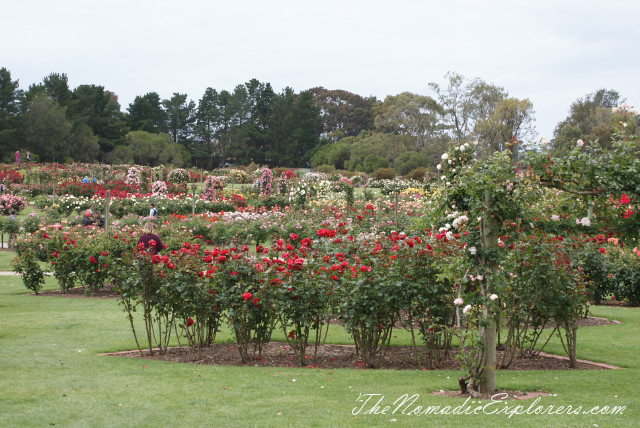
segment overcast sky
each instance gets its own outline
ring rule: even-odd
[[[512,97],[529,98],[534,105],[538,135],[551,138],[556,123],[566,117],[570,103],[600,88],[615,89],[632,104],[640,104],[640,58],[638,54],[639,0],[428,1],[326,0],[313,2],[295,1],[138,0],[99,2],[84,0],[22,0],[3,3],[0,21],[4,40],[0,44],[0,67],[6,67],[23,90],[53,72],[67,74],[71,90],[81,84],[98,84],[117,94],[124,112],[135,97],[153,91],[168,99],[174,92],[185,93],[197,103],[207,87],[229,90],[253,78],[270,83],[277,92],[288,86],[299,92],[316,86],[347,91],[380,99],[406,91],[430,96],[429,81],[445,85],[444,75],[451,70],[470,78],[477,77],[506,89]]]

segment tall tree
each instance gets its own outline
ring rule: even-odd
[[[616,126],[612,109],[621,102],[619,93],[614,90],[600,89],[576,100],[570,107],[568,116],[556,126],[551,144],[551,153],[556,156],[563,156],[573,149],[575,142],[579,139],[586,141],[597,141],[604,147],[610,147]]]
[[[373,117],[372,108],[377,102],[375,97],[365,98],[347,91],[341,90],[329,90],[322,87],[315,87],[310,90],[314,96],[315,103],[320,109],[320,114],[321,138],[333,142],[347,136],[356,136],[363,130],[371,130],[373,127]]]
[[[187,94],[174,93],[170,99],[166,99],[162,101],[162,105],[165,111],[167,120],[166,127],[173,140],[178,143],[187,146],[192,134],[192,128],[195,121],[195,103],[191,100],[187,100]]]
[[[13,81],[9,70],[4,67],[0,69],[0,149],[5,153],[13,152],[13,149],[17,148],[18,141],[18,137],[20,105],[19,101],[20,93],[18,80]]]
[[[117,144],[121,144],[127,131],[124,114],[120,111],[120,106],[117,101],[117,97],[109,91],[106,91],[103,86],[91,85],[80,85],[73,90],[73,98],[66,113],[74,124],[86,124],[97,138],[100,150],[104,153],[108,152],[114,148]]]
[[[140,130],[148,132],[157,133],[168,132],[167,124],[167,115],[162,106],[159,94],[155,92],[151,92],[141,96],[137,96],[127,109],[129,113],[127,120],[128,127],[132,130]]]
[[[217,134],[222,125],[222,112],[219,103],[219,93],[214,89],[208,87],[199,101],[195,114],[195,123],[193,129],[193,139],[190,150],[192,154],[192,158],[197,165],[207,168],[212,168],[215,163],[214,161],[216,148],[218,145]]]
[[[443,130],[440,120],[443,110],[439,104],[431,97],[404,92],[396,96],[387,96],[379,108],[374,120],[376,129],[380,132],[391,134],[406,135],[414,138],[415,150],[422,150],[430,142],[441,141]]]
[[[488,116],[477,120],[474,130],[474,133],[479,142],[478,149],[488,155],[497,151],[504,151],[508,145],[514,158],[517,158],[519,148],[516,142],[531,138],[535,135],[533,109],[532,103],[527,99],[520,100],[516,98],[507,98],[500,101],[497,106],[491,110]]]
[[[496,106],[508,95],[504,89],[485,82],[478,78],[470,81],[460,74],[453,72],[448,72],[444,77],[449,80],[446,89],[433,82],[429,83],[429,87],[433,90],[439,103],[444,108],[444,120],[449,130],[451,139],[457,143],[463,143],[469,141],[472,137],[476,123],[480,120],[486,119]]]
[[[64,161],[71,153],[70,135],[72,126],[66,118],[65,108],[44,94],[40,94],[35,96],[28,104],[28,108],[24,115],[24,127],[23,134],[25,144],[29,150],[39,155],[42,161]]]

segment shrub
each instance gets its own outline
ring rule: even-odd
[[[425,178],[426,172],[427,174],[427,169],[423,167],[417,167],[405,175],[405,179],[418,181],[419,182],[423,182]]]
[[[336,169],[335,166],[326,164],[322,164],[324,165],[320,165],[314,168],[314,171],[317,172],[328,174],[335,172]]]
[[[380,168],[376,170],[371,174],[371,178],[372,178],[376,180],[381,180],[386,179],[391,180],[395,178],[396,177],[396,173],[394,169],[392,168]]]
[[[167,181],[171,183],[176,185],[185,186],[189,183],[190,175],[188,171],[184,169],[180,168],[176,168],[169,173],[167,177]]]

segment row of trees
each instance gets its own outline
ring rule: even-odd
[[[75,161],[185,166],[192,165],[208,168],[218,167],[226,163],[241,164],[257,163],[278,166],[330,165],[335,168],[370,172],[382,167],[394,167],[398,173],[405,174],[417,167],[434,167],[441,153],[450,145],[479,140],[479,155],[503,149],[510,140],[532,140],[535,136],[533,104],[528,100],[510,97],[504,89],[479,79],[468,79],[456,73],[447,73],[445,87],[433,82],[429,84],[433,97],[406,92],[380,100],[340,90],[330,90],[318,87],[297,93],[289,87],[277,94],[269,84],[253,79],[230,91],[207,88],[197,104],[184,94],[176,93],[166,100],[155,92],[137,96],[124,113],[115,94],[98,85],[82,85],[70,90],[66,74],[53,73],[23,91],[5,67],[0,72],[0,145],[8,162],[15,150],[31,150],[42,161]],[[610,141],[614,125],[610,109],[621,100],[616,91],[600,90],[574,102],[567,118],[558,124],[551,147],[558,155],[566,152],[566,146],[579,138]]]

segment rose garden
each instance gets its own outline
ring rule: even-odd
[[[473,143],[454,147],[442,155],[437,175],[418,180],[252,166],[212,171],[122,165],[64,164],[1,165],[5,189],[0,198],[0,211],[21,211],[17,221],[2,218],[3,243],[12,242],[3,266],[21,276],[2,278],[1,342],[5,342],[0,380],[9,409],[27,419],[27,401],[46,410],[42,422],[83,424],[90,408],[97,424],[140,422],[156,415],[165,423],[178,420],[199,425],[214,418],[240,424],[250,421],[234,409],[248,401],[266,425],[426,423],[397,413],[355,414],[360,394],[382,394],[392,402],[404,394],[421,394],[422,405],[457,406],[463,399],[428,395],[432,392],[455,391],[483,401],[495,391],[546,392],[546,405],[627,406],[624,415],[538,416],[523,418],[485,415],[486,423],[623,426],[637,421],[639,400],[632,381],[638,377],[640,278],[640,213],[640,164],[637,138],[621,126],[610,151],[580,139],[566,157],[556,159],[512,141],[507,149],[487,157],[476,157]],[[160,214],[152,220],[167,249],[156,254],[135,245],[153,201]],[[105,217],[104,227],[81,227],[80,220],[89,209]],[[623,369],[602,370],[578,360],[612,364]],[[549,368],[546,353],[567,357]],[[617,320],[621,324],[589,325],[594,320]],[[518,364],[535,364],[535,370],[520,370]],[[633,116],[620,109],[621,124]],[[96,354],[132,351],[115,357]],[[331,354],[340,345],[346,357]],[[465,424],[479,421],[466,414]]]

